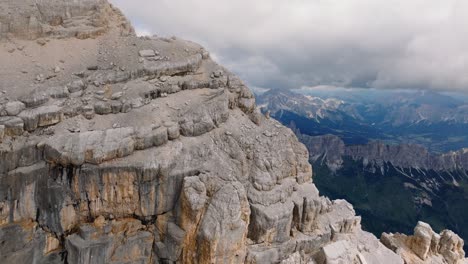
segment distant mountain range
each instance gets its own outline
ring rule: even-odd
[[[314,168],[314,182],[323,194],[335,198],[341,198],[351,201],[359,214],[363,216],[363,225],[369,231],[379,234],[386,230],[394,231],[403,230],[408,233],[412,228],[411,223],[415,221],[426,221],[439,230],[450,228],[466,239],[468,238],[468,228],[466,221],[468,214],[466,207],[468,203],[468,149],[440,154],[429,153],[427,149],[418,145],[388,145],[374,141],[364,145],[358,145],[346,146],[340,138],[332,135],[316,136],[303,135],[296,131],[301,142],[305,144],[309,150],[310,160]]]
[[[318,135],[331,134],[340,136],[346,144],[365,144],[371,140],[381,140],[387,143],[410,143],[422,145],[435,152],[444,152],[468,147],[468,102],[454,96],[425,91],[394,91],[363,89],[332,89],[328,91],[320,90],[271,90],[258,96],[259,105],[265,110],[271,111],[271,115],[286,125],[293,121],[303,134]]]
[[[379,235],[385,230],[393,232],[400,231],[411,232],[413,222],[422,220],[429,223],[437,230],[448,228],[454,230],[468,241],[468,226],[466,226],[468,197],[468,103],[451,95],[438,94],[433,92],[404,91],[348,90],[342,89],[338,91],[316,91],[298,90],[302,93],[283,90],[271,90],[257,97],[263,112],[269,111],[272,116],[295,131],[300,141],[305,144],[309,151],[309,159],[314,168],[313,180],[322,194],[337,199],[342,198],[351,202],[358,213],[363,216],[362,223],[367,230]]]

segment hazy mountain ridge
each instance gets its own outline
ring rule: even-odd
[[[321,155],[326,155],[325,159],[330,163],[337,164],[342,163],[341,156],[351,156],[354,160],[363,159],[369,163],[380,164],[384,162],[389,162],[398,167],[432,170],[437,171],[468,170],[468,148],[456,151],[439,154],[430,153],[424,146],[412,144],[407,144],[389,145],[379,141],[373,141],[364,145],[351,145],[347,146],[338,136],[328,135],[312,137],[307,135],[301,134],[297,131],[298,139],[309,147],[309,152],[311,159],[315,162]]]
[[[314,136],[328,134],[338,135],[348,144],[364,144],[371,140],[382,140],[388,143],[410,143],[423,145],[432,151],[443,152],[460,149],[468,146],[468,104],[451,96],[439,94],[434,92],[410,91],[381,91],[358,89],[356,91],[347,89],[336,91],[294,90],[296,91],[271,90],[258,96],[260,105],[283,123],[288,124],[293,121],[302,133]]]

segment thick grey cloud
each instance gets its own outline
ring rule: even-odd
[[[199,42],[214,54],[218,61],[238,74],[252,86],[268,88],[297,88],[305,86],[327,85],[349,87],[408,88],[468,91],[468,0],[318,0],[166,0],[111,0],[130,17],[139,32],[161,35],[174,35]]]

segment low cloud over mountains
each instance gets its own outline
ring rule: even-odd
[[[306,86],[327,85],[349,87],[406,88],[464,91],[468,92],[468,18],[468,2],[453,0],[442,1],[432,0],[396,1],[372,0],[299,0],[285,1],[257,0],[218,1],[213,0],[191,1],[181,0],[135,1],[113,0],[132,19],[139,31],[161,35],[175,34],[183,38],[195,40],[205,45],[221,62],[235,71],[255,87],[282,88],[295,88]]]

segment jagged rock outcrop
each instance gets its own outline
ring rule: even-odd
[[[7,36],[0,51],[1,90],[0,109],[0,262],[5,263],[316,263],[403,263],[401,258],[383,245],[372,235],[361,230],[359,220],[350,204],[342,200],[331,201],[320,195],[311,180],[312,170],[305,147],[298,142],[292,131],[264,116],[256,109],[254,96],[240,79],[211,60],[208,53],[199,45],[175,38],[137,37],[120,12],[105,1],[9,1],[1,3],[2,36]]]
[[[427,223],[419,222],[418,223],[414,230],[414,235],[410,236],[398,233],[394,234],[382,233],[381,242],[397,253],[402,256],[406,263],[431,263],[435,264],[439,263],[458,264],[468,263],[468,259],[464,259],[465,253],[463,250],[464,241],[456,234],[449,230],[443,230],[437,235]]]

